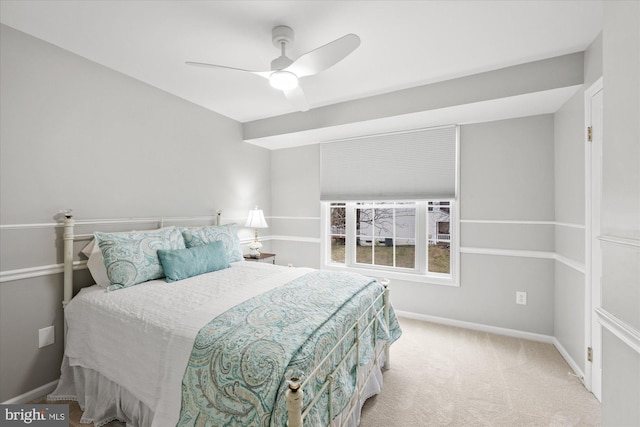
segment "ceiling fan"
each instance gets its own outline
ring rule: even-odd
[[[234,70],[250,73],[268,79],[272,87],[283,91],[285,97],[292,105],[301,111],[307,111],[309,107],[306,97],[299,85],[299,78],[313,75],[325,70],[338,63],[354,51],[360,44],[360,38],[354,34],[348,34],[316,49],[302,55],[294,61],[286,56],[286,47],[294,42],[294,32],[289,26],[275,26],[272,31],[272,41],[275,46],[281,49],[281,56],[273,60],[269,71],[255,71],[213,64],[187,61],[186,65]]]

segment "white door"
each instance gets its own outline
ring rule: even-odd
[[[588,209],[587,216],[590,220],[587,226],[588,235],[586,237],[588,241],[587,248],[590,248],[590,254],[586,254],[590,259],[590,273],[586,276],[590,278],[586,291],[590,294],[591,305],[587,307],[590,319],[587,329],[590,333],[591,360],[591,390],[598,400],[601,400],[601,374],[602,370],[601,329],[596,310],[601,307],[601,292],[602,258],[601,243],[598,238],[601,233],[600,227],[601,221],[602,167],[603,137],[603,93],[602,80],[598,80],[586,93],[586,109],[587,115],[586,119],[591,141],[587,148],[588,169],[587,192]],[[587,372],[589,363],[587,360]]]

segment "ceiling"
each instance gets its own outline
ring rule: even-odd
[[[184,61],[207,62],[241,68],[264,71],[281,52],[271,42],[271,29],[277,25],[288,25],[294,29],[297,39],[287,55],[294,58],[349,33],[356,33],[361,39],[361,46],[343,61],[318,75],[303,78],[300,82],[312,109],[370,96],[382,94],[584,50],[601,31],[602,1],[244,1],[30,1],[1,0],[0,5],[0,22],[168,92],[243,123],[295,112],[280,92],[271,88],[265,79],[245,73],[185,66]]]

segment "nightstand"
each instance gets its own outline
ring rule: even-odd
[[[267,262],[272,262],[270,263],[275,264],[275,260],[276,254],[268,253],[260,253],[259,258],[253,258],[249,255],[244,255],[245,262],[246,261]]]

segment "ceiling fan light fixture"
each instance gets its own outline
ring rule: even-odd
[[[276,89],[283,90],[290,90],[295,89],[298,85],[298,77],[294,74],[288,71],[278,70],[280,71],[276,71],[270,75],[269,80],[271,86]]]

